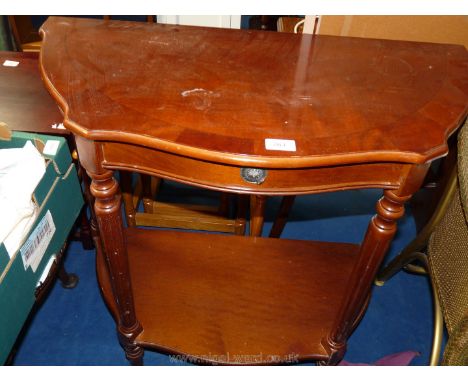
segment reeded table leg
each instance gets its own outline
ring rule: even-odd
[[[376,206],[377,214],[372,218],[367,230],[364,240],[361,245],[360,252],[357,262],[352,272],[352,277],[348,284],[348,289],[341,306],[340,311],[330,335],[323,345],[329,350],[330,358],[327,364],[336,364],[343,358],[346,348],[346,342],[353,329],[352,323],[363,313],[362,308],[370,292],[372,282],[395,233],[397,226],[396,221],[404,215],[404,204],[419,188],[428,169],[428,165],[412,166],[398,190],[385,190],[382,198],[378,201]]]
[[[127,359],[133,364],[142,364],[143,349],[135,343],[135,338],[143,330],[136,317],[132,292],[128,262],[123,230],[123,224],[121,214],[121,197],[118,191],[118,184],[113,177],[113,172],[103,169],[99,169],[94,173],[88,172],[92,180],[91,191],[95,198],[94,206],[102,244],[102,249],[108,268],[113,292],[118,309],[118,328],[119,340],[125,351]]]

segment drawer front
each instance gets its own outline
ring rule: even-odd
[[[408,165],[397,163],[377,163],[315,168],[291,169],[252,169],[199,160],[173,154],[144,147],[113,142],[100,143],[102,152],[103,166],[110,169],[119,169],[140,172],[197,186],[227,192],[272,195],[305,194],[359,188],[385,188],[390,189],[398,187],[402,176],[409,169]]]

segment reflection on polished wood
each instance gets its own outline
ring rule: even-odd
[[[287,355],[296,354],[296,361],[316,360],[324,364],[335,364],[343,357],[349,336],[365,310],[374,276],[396,231],[396,222],[404,213],[404,203],[418,190],[433,159],[447,154],[446,141],[467,114],[468,56],[462,46],[192,27],[63,18],[50,18],[42,28],[41,68],[46,86],[65,112],[64,125],[75,134],[81,163],[91,175],[102,245],[98,247],[98,275],[104,298],[116,321],[120,342],[132,364],[142,364],[143,348],[190,356],[194,362],[221,363],[285,363]],[[361,245],[356,245],[122,228],[117,184],[111,175],[113,170],[134,171],[209,189],[241,194],[243,203],[250,194],[254,207],[252,233],[260,233],[265,199],[268,195],[291,195],[376,187],[384,189]],[[296,151],[266,150],[266,138],[295,140]],[[247,357],[258,354],[279,357],[270,360]]]
[[[329,331],[339,306],[328,303],[343,294],[346,285],[342,281],[349,273],[355,261],[359,249],[358,245],[285,240],[278,241],[273,248],[268,239],[161,231],[146,232],[130,228],[127,232],[129,258],[134,292],[136,313],[145,330],[136,339],[137,343],[155,348],[160,351],[190,354],[206,362],[209,354],[226,356],[227,349],[232,357],[227,363],[240,363],[250,355],[279,355],[283,359],[294,352],[297,357],[326,359],[327,354],[320,342],[322,334]],[[103,280],[104,295],[111,305],[110,285]],[[99,276],[106,270],[99,269]],[[161,248],[156,254],[153,248]]]

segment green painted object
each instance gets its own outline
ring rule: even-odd
[[[13,132],[11,141],[0,141],[0,149],[18,147],[23,147],[27,140],[40,141],[46,144],[49,140],[58,141],[58,146],[55,155],[44,155],[48,160],[45,174],[36,188],[33,197],[39,207],[39,214],[29,232],[25,237],[20,249],[10,258],[4,245],[0,243],[0,365],[4,364],[35,302],[35,295],[36,287],[51,257],[59,252],[65,242],[80,211],[83,204],[82,194],[75,167],[72,161],[66,140],[61,137],[50,136],[18,132]],[[26,256],[29,247],[34,246],[34,241],[44,230],[46,223],[50,224],[50,219],[52,219],[55,230],[35,271],[30,266],[25,270],[22,253]]]

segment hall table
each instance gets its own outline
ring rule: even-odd
[[[46,87],[64,111],[64,126],[75,134],[80,161],[90,176],[101,240],[96,240],[98,280],[105,300],[116,321],[120,341],[131,364],[142,364],[144,347],[185,356],[187,360],[211,364],[264,364],[318,361],[322,364],[336,364],[344,356],[347,339],[363,314],[373,279],[396,230],[396,220],[404,214],[404,204],[420,186],[432,160],[447,154],[446,141],[466,117],[468,100],[468,56],[463,46],[338,37],[284,34],[268,32],[52,17],[42,26],[43,46],[39,63]],[[119,186],[112,173],[116,170],[135,171],[219,191],[254,195],[253,225],[261,228],[265,197],[272,195],[297,195],[362,188],[384,189],[361,245],[147,229],[123,226]]]

